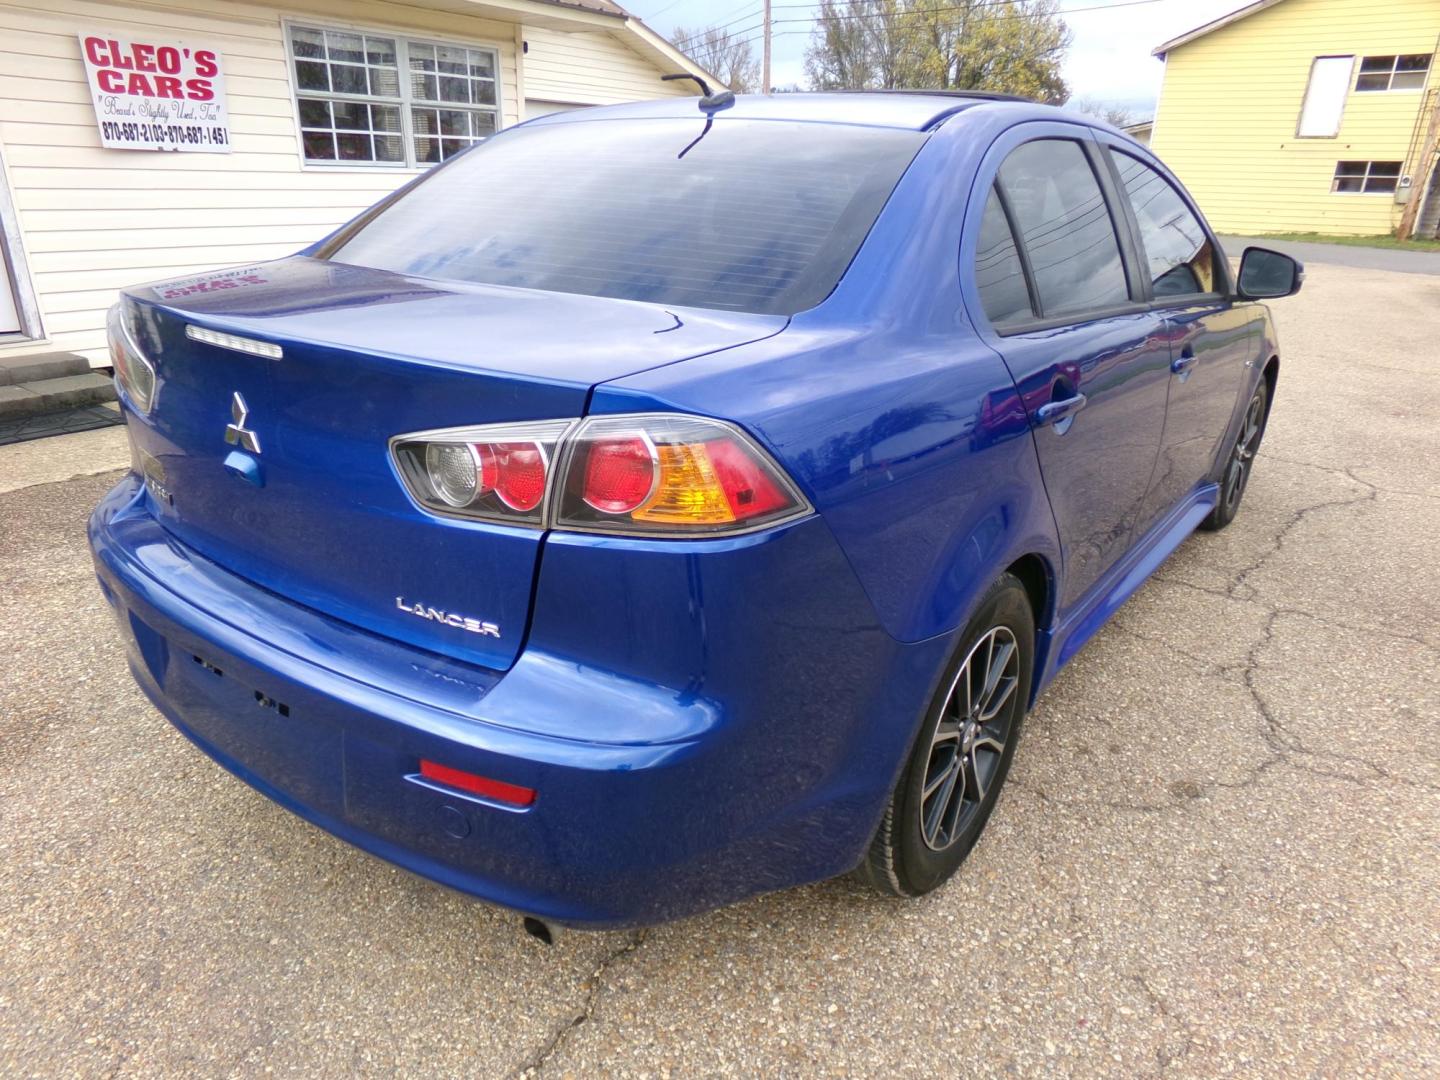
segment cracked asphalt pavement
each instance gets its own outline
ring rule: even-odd
[[[221,772],[174,732],[133,688],[82,543],[85,515],[116,474],[68,477],[104,455],[65,465],[55,443],[31,483],[22,446],[0,454],[0,955],[0,1075],[637,1075],[1404,1075],[1440,1075],[1440,451],[1440,278],[1314,265],[1304,294],[1276,305],[1283,350],[1279,397],[1246,503],[1230,530],[1191,538],[1056,681],[1029,719],[1011,780],[987,833],[953,882],[920,902],[889,902],[845,880],[779,893],[638,934],[564,934],[549,948],[522,934],[518,919],[409,876],[321,834]]]

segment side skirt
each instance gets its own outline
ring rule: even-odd
[[[1219,492],[1218,484],[1207,483],[1196,489],[1150,529],[1147,533],[1047,635],[1042,643],[1043,673],[1037,684],[1037,694],[1159,567],[1191,534],[1217,504]]]

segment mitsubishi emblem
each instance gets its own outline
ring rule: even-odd
[[[246,427],[249,409],[239,391],[233,393],[231,408],[232,422],[226,426],[225,439],[227,443],[235,445],[254,454],[262,452],[257,434]]]

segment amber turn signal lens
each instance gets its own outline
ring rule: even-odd
[[[675,414],[646,414],[634,416],[596,417],[585,421],[577,432],[566,438],[571,448],[555,527],[646,536],[715,535],[757,528],[810,511],[804,500],[759,446],[738,428],[714,420]]]

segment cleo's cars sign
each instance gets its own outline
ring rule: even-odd
[[[131,38],[106,32],[78,35],[103,147],[108,148],[215,153],[230,153],[231,145],[220,51],[176,41]]]

